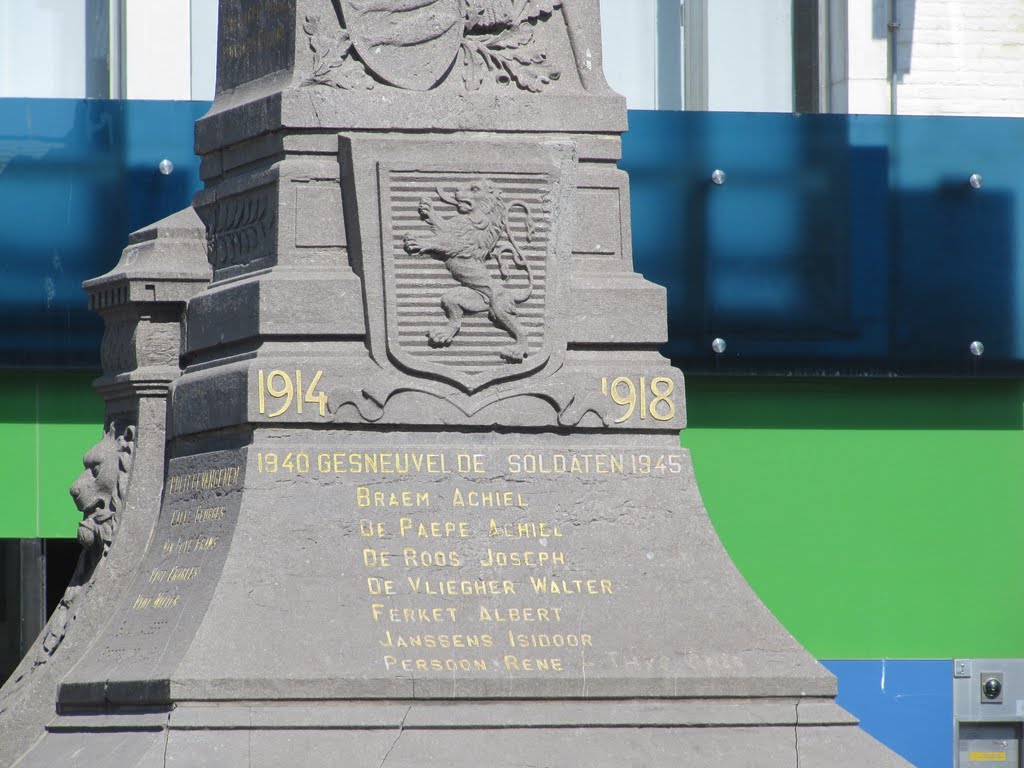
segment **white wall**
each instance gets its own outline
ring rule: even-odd
[[[886,26],[890,2],[895,2],[897,58],[895,105],[897,114],[947,115],[1024,116],[1024,0],[831,0],[833,11],[833,78],[832,111],[855,113],[889,113],[892,107],[889,79],[890,46]]]
[[[85,66],[86,49],[85,18],[85,0],[0,0],[0,97],[32,97],[81,98],[86,95]]]
[[[218,0],[191,0],[191,99],[196,100],[213,100],[215,95],[218,17]]]
[[[727,111],[757,111],[791,112],[793,108],[792,19],[791,0],[705,0],[707,8],[708,109]]]
[[[839,113],[866,114],[884,114],[890,112],[889,57],[886,4],[887,0],[830,0],[831,94],[831,111]]]
[[[628,109],[657,109],[657,61],[658,51],[656,31],[657,11],[656,0],[600,0],[603,50],[603,59],[606,78],[613,89],[626,96]]]
[[[897,35],[901,76],[897,89],[897,109],[902,114],[1024,116],[1024,0],[900,0],[897,10],[899,19],[914,22],[911,30],[905,24]]]
[[[191,99],[190,0],[127,0],[124,13],[125,51],[123,62],[125,77],[125,99],[153,99],[186,100]]]

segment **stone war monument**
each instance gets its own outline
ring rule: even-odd
[[[685,425],[684,378],[656,350],[666,339],[665,293],[632,271],[628,178],[616,167],[627,110],[602,76],[599,0],[221,0],[217,98],[195,129],[204,187],[190,208],[133,235],[115,270],[85,285],[106,325],[98,390],[108,405],[105,432],[71,494],[83,513],[81,562],[71,587],[40,640],[0,693],[0,764],[26,766],[297,766],[498,768],[612,766],[906,766],[835,704],[836,682],[776,621],[740,576],[714,533],[677,434]]]

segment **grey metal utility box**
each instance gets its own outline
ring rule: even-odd
[[[1021,742],[1024,725],[1024,659],[955,659],[953,664],[954,750],[957,768],[1021,768]]]

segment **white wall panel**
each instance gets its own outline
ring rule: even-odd
[[[187,100],[191,98],[191,80],[192,72],[190,48],[191,29],[190,16],[190,0],[126,0],[124,18],[125,40],[125,54],[123,62],[126,86],[124,96],[131,99],[152,99]]]
[[[899,77],[897,89],[897,107],[900,114],[1024,116],[1024,0],[900,0],[896,6],[901,27],[897,36]]]
[[[86,58],[85,0],[0,0],[0,97],[28,97],[81,98],[86,95]]]
[[[196,100],[213,100],[215,93],[218,19],[218,0],[191,0],[191,99]]]
[[[656,0],[601,0],[601,17],[604,54],[603,58],[606,77],[610,85],[617,91],[626,96],[628,107],[632,109],[657,109],[657,73],[658,69],[657,20]]]
[[[791,0],[707,0],[707,14],[708,108],[712,110],[789,112],[793,110],[792,17]]]

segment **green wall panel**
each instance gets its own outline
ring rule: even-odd
[[[1018,382],[953,382],[692,378],[688,381],[689,428],[682,434],[682,444],[691,450],[702,495],[725,546],[749,582],[786,627],[820,658],[877,658],[1024,657],[1024,557],[1024,387]]]
[[[1024,559],[1019,554],[1024,542],[1024,385],[1018,382],[946,382],[704,378],[688,379],[689,426],[681,443],[691,450],[701,492],[720,536],[742,572],[772,611],[818,658],[885,658],[1024,657]],[[66,490],[81,470],[81,456],[100,436],[104,407],[90,387],[91,374],[9,373],[0,386],[0,452],[10,504],[0,518],[0,537],[73,537],[79,516]]]
[[[0,515],[0,537],[32,538],[37,535],[39,510],[36,491],[38,481],[36,471],[37,461],[36,444],[37,426],[35,418],[36,408],[35,383],[31,377],[9,372],[0,379],[0,464],[3,468],[4,489],[7,503]]]
[[[103,402],[92,390],[90,384],[95,374],[83,373],[25,372],[7,371],[0,388],[0,459],[3,463],[5,488],[10,505],[0,517],[0,538],[74,538],[80,516],[68,493],[69,487],[82,470],[82,455],[102,436]]]

